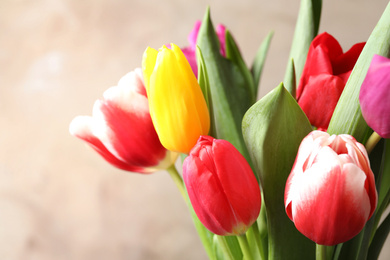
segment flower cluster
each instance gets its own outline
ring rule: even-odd
[[[258,84],[272,35],[268,36],[261,46],[251,67],[247,67],[236,43],[229,31],[221,24],[215,30],[208,10],[202,22],[198,21],[189,36],[190,46],[181,48],[174,44],[156,49],[148,47],[144,53],[141,67],[124,76],[115,87],[108,89],[94,105],[92,116],[78,116],[70,124],[70,133],[86,142],[106,160],[117,168],[131,172],[148,173],[163,170],[169,172],[189,206],[195,213],[193,217],[200,237],[210,259],[312,259],[316,253],[318,259],[336,259],[353,254],[360,259],[376,257],[379,253],[385,237],[387,224],[383,227],[378,223],[390,202],[389,159],[390,144],[380,139],[390,137],[390,60],[385,57],[390,46],[390,36],[377,34],[389,25],[386,19],[380,21],[368,41],[355,44],[345,53],[336,39],[326,32],[317,35],[322,1],[313,0],[299,15],[307,19],[298,19],[297,32],[306,32],[305,38],[298,33],[294,38],[291,60],[293,66],[288,66],[286,75],[292,76],[256,102]],[[182,153],[182,175],[176,170],[175,162]],[[384,14],[390,17],[390,6]],[[307,5],[309,1],[302,1],[302,5]]]

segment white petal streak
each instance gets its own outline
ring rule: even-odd
[[[116,157],[119,159],[120,158],[118,153],[114,147],[113,144],[115,141],[116,137],[110,127],[107,123],[107,121],[105,113],[103,113],[104,106],[103,101],[97,100],[94,105],[93,108],[93,118],[91,127],[92,131],[92,134],[98,138],[109,151],[111,153]]]
[[[311,203],[315,199],[320,188],[325,185],[326,180],[332,177],[333,174],[338,174],[341,172],[342,164],[337,155],[331,148],[326,146],[321,149],[317,155],[315,162],[301,174],[296,174],[293,179],[289,194],[290,198],[293,202],[293,207],[292,209],[293,217],[297,209],[294,205],[299,205],[299,209],[300,208],[307,203]]]
[[[107,100],[111,103],[119,108],[132,113],[149,113],[148,101],[146,97],[132,90],[130,86],[116,86],[110,88],[105,91],[103,95],[105,100]]]
[[[69,131],[71,135],[81,138],[85,137],[93,135],[92,134],[91,128],[92,126],[93,118],[89,116],[76,116],[72,121],[69,127]]]
[[[362,214],[367,220],[371,210],[371,206],[376,206],[374,205],[370,205],[370,200],[367,193],[366,189],[364,187],[366,179],[366,175],[359,167],[354,164],[345,164],[343,167],[343,175],[345,175],[346,193],[349,194],[350,203],[355,205],[356,210],[361,212],[355,212],[358,214]]]

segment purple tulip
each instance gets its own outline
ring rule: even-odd
[[[363,83],[361,87],[359,99],[363,116],[369,126],[383,138],[390,138],[390,59],[378,55],[374,55]]]

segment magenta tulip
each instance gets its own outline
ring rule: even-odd
[[[187,59],[190,64],[193,71],[196,77],[197,77],[198,73],[198,70],[196,56],[196,44],[199,31],[201,25],[201,21],[196,21],[192,31],[191,32],[188,36],[188,40],[190,44],[188,47],[182,48],[181,48],[183,53]],[[216,28],[216,33],[220,43],[220,51],[221,55],[226,56],[225,43],[225,34],[226,30],[224,25],[219,24]]]
[[[359,97],[362,114],[368,125],[383,138],[390,138],[390,59],[378,55],[374,55],[365,78],[362,84]]]
[[[310,46],[305,64],[299,84],[297,88],[296,96],[298,103],[307,116],[311,124],[319,129],[323,130],[327,129],[331,118],[337,103],[353,68],[365,44],[366,43],[359,43],[352,46],[350,50],[344,53],[339,43],[334,37],[327,33],[322,33],[313,40]]]
[[[161,144],[154,128],[149,112],[148,101],[142,77],[142,73],[140,69],[135,70],[122,77],[117,86],[110,88],[104,92],[102,100],[97,100],[93,106],[93,116],[78,116],[71,122],[69,130],[72,135],[81,139],[87,143],[103,157],[107,161],[116,167],[123,170],[141,173],[148,173],[165,169],[172,165],[177,158],[177,154],[167,151]]]
[[[185,160],[183,164],[183,177],[191,203],[200,221],[212,232],[219,235],[239,235],[245,233],[258,217],[261,204],[261,199],[259,185],[249,165],[245,159],[235,147],[227,141],[213,138],[208,136],[201,136],[189,155]]]
[[[372,216],[377,204],[377,195],[374,176],[371,170],[367,153],[363,145],[359,143],[350,135],[330,135],[325,132],[319,131],[312,131],[301,143],[294,165],[286,183],[285,194],[285,206],[287,215],[294,223],[297,229],[308,238],[321,245],[334,245],[345,242],[357,235],[363,228],[368,219]]]

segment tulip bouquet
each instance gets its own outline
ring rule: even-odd
[[[256,97],[263,66],[272,36],[271,32],[262,43],[251,67],[247,67],[230,32],[222,24],[214,28],[208,9],[202,21],[197,23],[189,36],[190,46],[181,48],[174,44],[157,49],[147,48],[142,59],[142,69],[137,69],[124,76],[115,87],[109,88],[93,107],[93,116],[77,116],[70,125],[71,134],[85,141],[107,161],[119,169],[145,174],[164,169],[170,174],[186,202],[201,240],[210,259],[377,259],[390,229],[390,215],[386,210],[390,202],[390,136],[390,41],[390,3],[366,43],[355,44],[345,53],[336,39],[326,32],[318,34],[322,1],[318,0],[302,0],[285,76],[281,84],[258,101]],[[182,170],[178,171],[174,165],[179,157],[182,162]]]

